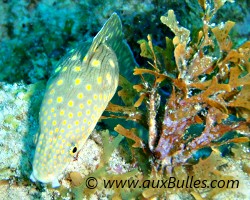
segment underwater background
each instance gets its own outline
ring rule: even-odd
[[[60,0],[56,1],[44,0],[1,0],[0,5],[0,162],[0,199],[165,199],[250,199],[249,129],[250,121],[250,25],[249,1],[215,0],[208,1],[196,0],[171,1],[155,0],[102,1],[96,0]],[[49,77],[56,70],[58,61],[72,49],[76,48],[82,41],[91,41],[114,11],[118,14],[122,23],[124,36],[138,64],[122,71],[117,92],[75,161],[66,169],[59,188],[52,188],[50,184],[33,183],[29,178],[32,171],[32,165],[39,129],[39,111]],[[148,187],[142,188],[119,188],[105,189],[101,184],[95,189],[86,188],[85,179],[90,176],[100,180],[104,178],[111,180],[127,180],[133,178],[141,181],[150,180],[160,180],[171,175],[181,180],[193,175],[194,179],[225,180],[238,179],[240,184],[238,188],[179,188],[169,189]]]

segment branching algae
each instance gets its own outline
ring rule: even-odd
[[[104,152],[103,161],[98,168],[92,175],[99,179],[103,177],[112,180],[128,179],[135,176],[140,180],[158,180],[173,173],[178,177],[186,178],[187,174],[192,174],[194,170],[201,170],[204,163],[208,166],[211,173],[220,174],[213,168],[223,146],[230,148],[232,144],[249,142],[250,104],[250,66],[249,62],[250,56],[250,41],[246,42],[237,48],[233,48],[233,42],[228,35],[235,22],[227,21],[216,26],[210,21],[225,1],[215,1],[211,3],[204,1],[198,1],[204,13],[202,17],[203,28],[195,35],[186,28],[179,26],[173,10],[169,10],[166,16],[161,17],[161,22],[171,29],[176,36],[172,39],[165,37],[166,49],[153,45],[153,36],[149,35],[147,39],[138,41],[141,49],[141,56],[147,60],[150,68],[135,68],[133,75],[141,77],[141,82],[136,84],[132,83],[120,74],[119,85],[122,89],[117,93],[124,105],[109,104],[106,109],[108,115],[102,116],[101,119],[116,118],[130,120],[139,124],[138,126],[129,129],[118,123],[114,130],[126,138],[126,145],[120,145],[121,151],[125,152],[130,155],[129,161],[137,166],[140,171],[135,170],[120,176],[108,174],[105,169],[110,153],[107,147],[107,137],[104,142]],[[166,194],[168,191],[150,187],[146,189],[138,188],[133,190],[133,195],[148,198]],[[84,185],[84,179],[80,185],[72,188],[74,194],[81,199],[84,192],[88,195],[95,193],[100,187],[95,190],[88,190]],[[129,194],[119,189],[115,189],[113,198],[127,198]],[[190,170],[184,170],[183,166],[196,164],[200,158],[208,158],[204,161],[200,161],[201,166],[196,165]],[[148,130],[148,139],[145,138],[146,133],[140,133],[140,125],[144,127]],[[201,198],[197,191],[191,190],[192,196],[197,199]],[[120,141],[113,146],[117,147],[122,138],[118,136],[114,141]],[[131,60],[127,66],[132,67],[137,65]],[[230,176],[218,176],[223,179],[230,179]],[[179,189],[173,189],[172,192],[186,191]],[[100,63],[93,61],[92,65],[99,66]],[[105,48],[106,42],[99,47]],[[54,181],[50,179],[43,182]],[[56,133],[54,128],[52,135]],[[87,101],[84,106],[88,105]],[[93,129],[94,125],[89,132]]]
[[[142,79],[142,83],[132,86],[139,94],[138,100],[133,104],[136,109],[145,103],[147,109],[146,114],[149,118],[147,123],[149,132],[148,147],[157,159],[164,161],[166,165],[170,165],[184,163],[191,157],[194,151],[207,146],[216,146],[232,142],[249,142],[249,116],[250,104],[249,100],[250,94],[249,86],[250,82],[249,66],[250,50],[250,42],[248,41],[236,49],[232,49],[232,42],[228,34],[235,23],[231,21],[212,27],[210,20],[223,3],[219,4],[215,3],[213,11],[208,4],[199,2],[204,9],[203,24],[203,30],[199,31],[195,42],[190,42],[190,31],[184,28],[179,26],[173,10],[169,10],[167,16],[162,16],[161,21],[171,29],[175,34],[173,41],[166,36],[166,50],[153,45],[152,36],[148,34],[148,41],[144,40],[139,41],[141,48],[141,56],[147,58],[152,69],[144,68],[134,68],[134,75],[139,75]],[[162,97],[159,92],[168,84],[171,84],[172,90],[164,108],[164,115],[159,117],[158,114]],[[231,140],[218,143],[215,141],[230,131],[236,131],[241,134],[236,134]],[[205,127],[196,135],[192,135],[189,131],[190,127],[201,126]],[[140,118],[136,117],[133,120],[143,119],[145,112],[139,111],[136,113],[141,113]],[[126,136],[127,134],[125,130],[120,129],[117,131]],[[130,135],[137,144],[140,140],[135,137]],[[171,59],[173,50],[175,61],[174,64]],[[220,53],[217,53],[217,46],[219,47]],[[171,156],[171,163],[167,161]],[[234,119],[238,116],[238,120]]]
[[[137,122],[148,129],[148,141],[144,140],[142,136],[137,134],[136,129],[133,128],[129,130],[120,125],[116,126],[115,130],[133,142],[129,142],[132,155],[136,160],[135,152],[139,152],[134,148],[141,148],[151,164],[147,167],[151,169],[151,178],[161,177],[165,172],[170,173],[179,166],[196,164],[200,158],[208,158],[212,151],[217,156],[220,149],[223,156],[223,147],[231,148],[233,144],[249,142],[250,133],[250,66],[249,62],[250,56],[250,44],[249,40],[234,50],[229,34],[235,23],[229,20],[216,26],[210,21],[225,1],[215,1],[210,4],[205,1],[198,1],[203,10],[203,27],[196,35],[192,35],[193,40],[191,41],[190,31],[183,27],[179,26],[173,10],[169,10],[167,15],[160,18],[161,22],[170,28],[175,35],[173,39],[166,37],[166,49],[153,45],[152,35],[148,35],[148,40],[140,40],[141,56],[148,60],[150,68],[134,68],[134,75],[141,77],[142,82],[136,85],[120,83],[122,89],[117,94],[123,99],[126,106],[121,106],[110,104],[107,110],[116,114],[118,118],[123,118]],[[143,197],[154,197],[160,190],[146,190],[142,193]],[[143,163],[138,160],[138,166],[142,168]],[[128,99],[135,104],[128,106]],[[132,95],[132,87],[138,93]],[[170,87],[170,91],[165,91],[165,87]],[[199,194],[192,194],[198,198]],[[134,101],[136,96],[139,97]]]

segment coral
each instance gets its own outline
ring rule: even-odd
[[[178,15],[181,22],[185,27],[195,29],[202,26],[201,19],[195,14],[202,11],[201,7],[192,1],[184,1],[180,2],[174,1],[156,1],[150,0],[144,1],[133,0],[125,1],[119,0],[115,2],[110,0],[104,1],[97,1],[81,0],[75,1],[67,0],[63,0],[56,2],[52,0],[30,1],[21,0],[17,2],[13,1],[0,1],[0,34],[1,32],[0,66],[1,72],[0,79],[11,83],[23,80],[26,83],[34,83],[40,80],[47,80],[53,70],[54,65],[64,53],[73,47],[78,46],[79,41],[86,41],[92,38],[100,27],[114,11],[118,12],[122,17],[126,38],[134,50],[135,56],[140,63],[145,63],[139,56],[139,48],[136,44],[136,41],[146,37],[147,32],[154,34],[155,41],[163,46],[162,37],[169,33],[158,20],[160,16],[164,14],[167,9],[174,9]],[[248,12],[246,2],[242,1],[235,5],[225,4],[226,9],[221,9],[220,17],[226,18],[229,14],[239,22],[243,21]],[[237,23],[237,29],[240,33],[243,41],[248,36],[249,30],[244,30],[249,26],[244,26],[245,21],[243,24]],[[227,12],[227,10],[233,10],[233,12]],[[156,30],[162,29],[162,33]]]
[[[54,70],[53,68],[62,55],[66,53],[70,48],[78,46],[79,41],[86,41],[91,40],[99,28],[114,11],[124,12],[124,16],[130,18],[130,12],[135,13],[152,12],[154,6],[150,0],[139,3],[134,0],[124,2],[120,0],[115,2],[109,0],[104,2],[100,1],[79,0],[79,1],[64,0],[56,2],[54,0],[44,1],[28,1],[22,0],[17,2],[13,1],[0,1],[0,10],[1,14],[0,19],[1,46],[0,53],[0,67],[1,71],[0,78],[1,81],[6,81],[11,83],[23,80],[26,83],[35,83],[40,80],[46,80]]]
[[[34,136],[38,128],[37,111],[40,106],[42,90],[43,90],[45,86],[42,82],[28,86],[21,82],[13,84],[0,83],[0,155],[1,159],[0,166],[0,199],[27,199],[31,196],[38,197],[40,196],[39,192],[33,189],[33,187],[28,184],[28,178],[31,171],[31,165],[30,161],[32,160],[34,145]]]
[[[49,199],[57,198],[70,199],[74,197],[127,199],[136,198],[146,199],[158,197],[173,199],[239,198],[246,199],[249,195],[248,190],[250,169],[249,160],[249,134],[250,110],[249,99],[250,67],[249,60],[250,56],[249,29],[246,22],[249,18],[248,4],[244,1],[238,1],[236,5],[223,0],[207,1],[199,0],[199,4],[187,0],[182,2],[172,1],[122,1],[73,1],[66,0],[55,2],[56,1],[1,1],[0,6],[0,30],[1,34],[0,65],[0,79],[13,84],[0,83],[0,171],[0,195],[2,199],[14,199],[18,198]],[[109,105],[102,119],[116,119],[115,131],[120,135],[113,137],[114,131],[100,133],[102,138],[94,132],[84,148],[65,173],[66,178],[62,179],[62,187],[53,190],[50,186],[33,185],[28,179],[31,172],[31,165],[38,126],[37,120],[45,83],[37,81],[47,79],[52,71],[52,67],[69,46],[77,46],[78,41],[91,39],[99,27],[115,9],[120,14],[128,42],[132,48],[136,58],[141,67],[134,69],[134,76],[127,74],[120,76],[119,90],[117,95]],[[104,190],[101,184],[94,190],[86,189],[84,184],[87,177],[94,176],[99,180],[106,178],[112,180],[125,180],[132,177],[139,180],[159,180],[173,176],[183,181],[189,175],[193,175],[196,180],[202,177],[226,180],[237,177],[242,184],[240,189],[175,189],[171,190],[151,188],[145,188]],[[109,124],[104,121],[98,127]],[[236,22],[227,21],[229,16]],[[34,84],[26,85],[19,80]]]
[[[1,98],[0,103],[0,158],[1,156],[0,168],[1,172],[0,179],[3,180],[3,179],[8,180],[12,177],[18,178],[23,176],[22,173],[28,174],[30,167],[28,161],[31,157],[28,153],[32,147],[32,139],[30,138],[26,140],[24,138],[29,135],[29,132],[34,135],[34,129],[32,132],[32,127],[29,128],[31,122],[33,121],[33,125],[37,127],[37,123],[32,120],[32,116],[28,118],[27,114],[29,106],[29,99],[27,99],[27,95],[30,91],[30,87],[28,87],[22,83],[15,84],[13,85],[1,83],[0,88],[1,88],[0,93]],[[31,142],[29,146],[26,146],[27,142]],[[22,162],[27,163],[22,166]]]

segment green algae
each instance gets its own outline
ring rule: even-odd
[[[112,153],[118,146],[124,137],[120,135],[114,138],[112,142],[110,142],[110,136],[108,131],[102,131],[101,133],[103,145],[103,153],[102,157],[101,162],[96,170],[83,179],[82,183],[80,186],[71,188],[73,193],[74,193],[76,199],[81,199],[86,195],[88,196],[92,194],[99,188],[99,189],[104,188],[99,185],[98,188],[92,189],[88,189],[86,186],[86,181],[88,177],[93,177],[99,180],[105,177],[106,179],[110,178],[110,176],[116,176],[114,175],[109,175],[106,168]]]
[[[28,82],[36,82],[42,79],[47,79],[49,72],[47,71],[51,71],[51,67],[58,59],[59,55],[63,54],[63,53],[70,43],[74,45],[77,37],[81,39],[82,35],[77,36],[73,36],[73,40],[69,39],[69,43],[57,38],[61,36],[61,30],[57,29],[56,32],[57,36],[52,36],[48,33],[48,37],[44,38],[41,43],[39,39],[38,45],[30,46],[36,36],[31,36],[31,39],[27,39],[25,44],[20,41],[12,40],[14,41],[8,41],[4,43],[4,48],[0,51],[5,51],[7,47],[18,45],[10,50],[21,54],[18,55],[14,54],[18,60],[5,59],[0,61],[0,62],[4,62],[3,69],[2,73],[0,75],[2,80],[6,80],[12,82],[19,80],[25,79],[25,83],[28,79]],[[166,50],[171,44],[170,50],[166,53],[165,49],[160,47],[164,45],[166,40],[162,40],[161,34],[166,33],[165,30],[160,33],[158,32],[163,28],[158,25],[154,25],[154,31],[152,32],[143,30],[143,24],[138,23],[138,28],[139,28],[138,32],[152,33],[155,43],[159,44],[159,46],[154,46],[156,54],[161,55],[165,52],[165,55],[161,57],[165,58],[164,64],[161,66],[165,66],[168,70],[171,65],[173,70],[167,71],[167,75],[172,78],[176,78],[175,64],[171,58],[173,58],[173,49],[174,47],[170,36],[166,37],[168,41],[166,46]],[[41,82],[41,85],[31,85],[31,89],[18,89],[14,92],[14,96],[19,95],[17,94],[24,91],[25,97],[25,102],[30,101],[31,108],[30,113],[36,120],[38,115],[40,104],[39,102],[41,99],[42,94],[38,94],[43,92],[44,88]],[[150,169],[152,162],[149,158],[150,156],[143,151],[143,149],[137,149],[133,150],[133,142],[128,142],[129,147],[130,151],[129,150],[130,157],[134,158],[138,161],[139,169],[143,174],[150,174]],[[189,30],[191,30],[191,38],[197,37],[196,36],[197,31],[193,29],[196,25],[196,23],[198,20],[200,25],[201,20],[191,11],[188,12],[183,9],[184,18],[179,16],[181,13],[175,10],[175,13],[178,13],[177,20],[179,20],[183,27],[188,27]],[[6,117],[6,122],[4,121],[10,128],[8,130],[4,128],[4,131],[8,131],[15,132],[16,129],[18,129],[18,133],[23,132],[28,133],[23,130],[23,127],[28,125],[23,124],[18,126],[19,119],[21,124],[21,121],[25,119],[26,114],[22,115],[18,115],[17,120],[14,114],[7,114]],[[218,10],[218,15],[217,19],[214,19],[215,21],[221,18],[220,15],[225,19],[221,21],[225,21],[228,17],[226,13],[234,14],[235,10],[237,11],[237,18],[244,18],[245,12],[242,12],[239,8],[240,6],[235,5],[231,6],[230,4],[226,3],[223,7]],[[72,21],[71,17],[68,22],[67,20],[64,25],[62,25],[64,31],[68,34],[72,34],[76,26]],[[95,28],[99,22],[95,21],[101,21],[105,20],[105,16],[102,15],[101,17],[97,16],[98,20],[88,20],[87,25],[91,28],[90,32],[94,32]],[[135,28],[128,28],[130,24],[124,24],[127,29],[127,33],[133,33],[133,34],[129,34],[128,38],[134,37],[132,41],[137,41],[136,37],[145,38],[142,34],[134,35]],[[142,190],[139,190],[130,194],[133,196],[130,196],[123,191],[120,192],[120,195],[117,194],[117,196],[121,196],[123,198],[134,197],[142,195]],[[247,31],[244,32],[246,36],[241,39],[231,37],[234,42],[233,48],[239,46],[246,41]],[[241,155],[244,155],[244,153],[238,153],[239,149],[246,148],[245,146],[238,148],[238,150],[233,149],[234,152],[236,152],[234,158],[239,159],[239,163],[247,159],[243,157],[240,161]],[[21,72],[14,72],[18,74],[13,74],[9,68],[15,66],[21,66],[25,73]],[[6,173],[4,178],[13,176],[13,172],[19,168],[14,166],[12,173],[8,174],[9,173],[8,168],[0,168]],[[142,16],[148,23],[148,17],[150,12],[147,12],[147,15],[137,13],[135,17],[139,21]],[[113,150],[108,151],[108,145],[105,151],[107,152],[104,159],[106,164],[103,166],[106,166],[108,159],[112,153]],[[195,152],[196,156],[195,158],[201,158],[209,152],[205,149],[203,154],[201,151]],[[200,12],[200,8],[196,6],[190,1],[185,1],[189,5],[189,8],[193,7],[192,9],[196,11],[199,10]],[[14,36],[13,29],[14,25],[10,23],[8,26],[9,32],[9,36]],[[196,129],[193,131],[189,129],[186,134],[191,138],[195,135]],[[37,33],[43,34],[44,32],[41,27],[35,26],[34,28]],[[153,191],[148,191],[148,193],[143,195],[149,195],[146,197],[153,197],[158,194]],[[134,101],[134,97],[129,98],[125,105],[131,105]],[[106,174],[104,168],[97,173],[99,177]],[[27,56],[25,51],[22,49],[28,49],[28,52],[30,47],[34,48],[36,49],[30,52]],[[50,23],[50,31],[52,32],[59,27],[54,27]],[[7,103],[12,106],[16,101],[12,99]],[[235,168],[239,171],[241,170],[241,166],[236,163]],[[235,36],[235,35],[241,37],[235,33],[235,29],[233,28],[230,33]],[[96,6],[95,10],[97,10],[104,5],[100,4]],[[67,196],[66,194],[66,190],[60,191],[63,196]],[[175,7],[176,10],[180,9],[185,7],[182,4],[181,6]],[[139,49],[136,47],[134,42],[133,51],[135,52]],[[56,190],[51,190],[51,194],[48,198],[54,198],[52,193]],[[211,162],[210,165],[214,164],[214,168],[219,164],[215,162]],[[31,66],[35,66],[29,74],[28,72]],[[129,87],[135,97],[136,93],[131,89],[131,83]],[[48,19],[45,15],[41,21],[45,21]],[[129,19],[125,19],[126,22],[130,22],[133,17]],[[195,127],[199,133],[201,131],[199,127]],[[9,49],[7,52],[10,56],[12,54]],[[235,8],[234,12],[230,12],[231,8]],[[105,136],[108,142],[109,138],[108,134]],[[39,47],[41,44],[45,44],[43,48]],[[38,128],[37,124],[35,124],[34,129]],[[80,190],[77,192],[85,192],[85,190]],[[31,65],[28,60],[33,60]],[[59,198],[54,192],[54,197]],[[21,34],[21,29],[19,26],[18,29]],[[12,153],[14,154],[18,155],[17,151]],[[22,59],[24,63],[19,64]],[[36,51],[41,55],[37,56]],[[18,180],[22,183],[22,179],[21,178]],[[240,5],[242,5],[242,1],[239,1]],[[204,76],[209,80],[209,76]],[[149,23],[155,23],[153,20]],[[41,198],[41,195],[35,196]],[[106,142],[105,146],[110,143]],[[146,160],[147,164],[143,165]],[[46,6],[42,9],[46,10]],[[232,120],[228,120],[229,124]],[[10,139],[6,139],[6,141],[10,141]],[[199,168],[199,164],[197,164],[197,168]],[[80,5],[84,8],[85,5]],[[43,54],[44,49],[46,53]],[[229,164],[232,162],[228,160]],[[31,185],[35,188],[37,186]],[[167,8],[163,11],[166,12]],[[91,17],[87,16],[86,19]],[[157,21],[160,20],[156,17]],[[0,129],[3,130],[1,125]],[[39,5],[39,2],[35,3]],[[5,7],[1,7],[2,10]],[[196,10],[193,8],[199,8]],[[158,21],[157,24],[161,24]],[[160,38],[163,42],[160,42]],[[145,39],[144,42],[148,42]],[[124,86],[125,90],[127,86]],[[133,154],[134,152],[134,156],[130,156]],[[250,164],[244,164],[247,166]],[[244,198],[244,195],[240,197]],[[119,141],[121,138],[116,140]],[[159,1],[159,6],[161,3]],[[26,159],[26,164],[28,162]],[[205,172],[207,170],[205,167]],[[28,178],[29,173],[27,173]],[[40,192],[42,193],[42,188]],[[10,120],[13,119],[13,122]],[[68,37],[64,37],[64,39]],[[195,39],[191,42],[195,41]],[[50,41],[54,41],[51,43]],[[27,156],[26,154],[23,156]],[[193,198],[193,196],[189,195]],[[16,176],[19,177],[23,176]],[[1,87],[2,90],[2,84]]]
[[[16,130],[19,125],[19,121],[17,119],[16,121],[16,116],[14,116],[10,114],[9,114],[5,116],[4,122],[3,122],[5,127],[8,127],[9,125],[12,126],[8,128],[11,129]]]

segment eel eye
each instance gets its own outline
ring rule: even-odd
[[[72,147],[71,147],[70,151],[70,155],[74,156],[77,151],[77,146],[76,145]]]

